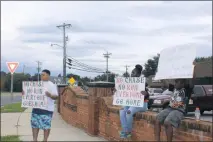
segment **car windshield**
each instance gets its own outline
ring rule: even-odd
[[[160,93],[164,92],[160,89],[156,89],[155,91],[154,89],[154,93]]]

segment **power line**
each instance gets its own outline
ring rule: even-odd
[[[86,69],[95,71],[104,72],[103,70],[91,68],[91,67],[80,65],[82,64],[74,63],[70,64],[72,63],[68,63],[69,65],[78,67]]]
[[[66,82],[66,41],[68,41],[68,35],[66,38],[66,30],[64,29],[72,27],[71,26],[71,24],[67,24],[63,23],[63,25],[56,26],[59,28],[62,27],[63,29],[63,80],[65,84]]]
[[[83,69],[76,68],[68,66],[69,69],[73,69],[83,71],[96,73],[105,73],[103,72],[91,71]]]
[[[68,61],[70,59],[71,60],[82,66],[88,67],[91,68],[98,70],[104,71],[103,70],[95,67],[90,66],[81,62],[77,60],[72,57],[69,56]]]
[[[102,71],[93,69],[86,67],[77,65],[70,63],[66,63],[70,66],[79,67],[79,68],[88,70],[98,72],[104,72]]]
[[[75,62],[73,63],[80,67],[89,68],[91,70],[100,71],[101,72],[105,72],[103,70],[95,67],[90,66],[86,64],[82,63],[79,61],[71,57],[69,57],[68,60],[72,60],[70,61]]]
[[[110,57],[111,53],[108,53],[108,50],[106,54],[103,54],[106,59],[106,69],[107,81],[108,83],[108,58]]]

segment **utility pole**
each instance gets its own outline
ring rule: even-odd
[[[25,72],[25,65],[23,65],[23,75]]]
[[[39,80],[39,74],[41,67],[40,66],[42,62],[38,61],[36,61],[38,66],[37,68],[38,74],[38,82]]]
[[[126,70],[126,78],[128,73],[127,70],[128,72],[128,67],[131,67],[127,65],[125,66]]]
[[[71,24],[67,24],[63,23],[62,25],[57,26],[57,28],[61,28],[62,26],[63,30],[63,81],[66,85],[66,41],[68,41],[68,35],[66,38],[66,30],[64,29],[72,27],[71,26]]]
[[[106,70],[107,80],[106,80],[108,83],[108,58],[111,57],[109,56],[113,54],[109,53],[108,54],[108,50],[106,54],[103,54],[106,59]]]

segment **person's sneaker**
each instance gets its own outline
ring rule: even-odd
[[[127,137],[126,133],[121,131],[120,134],[120,138],[126,138]]]
[[[133,134],[129,133],[127,134],[126,135],[127,139],[128,138],[132,136],[132,135]]]
[[[133,136],[131,134],[127,134],[126,137],[129,138]]]

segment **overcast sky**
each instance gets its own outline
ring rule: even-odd
[[[17,61],[21,63],[17,71],[22,71],[24,63],[26,66],[25,71],[34,74],[37,66],[36,61],[38,60],[42,62],[42,68],[50,69],[54,75],[62,74],[62,58],[63,52],[61,47],[50,47],[51,43],[62,45],[62,30],[55,27],[64,23],[72,24],[71,28],[66,30],[69,38],[67,45],[67,54],[72,57],[88,65],[105,70],[106,64],[103,54],[107,50],[112,54],[109,60],[109,70],[120,74],[126,71],[124,65],[129,65],[131,70],[135,64],[139,64],[144,65],[147,59],[151,58],[165,48],[171,47],[184,46],[186,47],[193,46],[197,47],[197,56],[208,56],[212,55],[212,2],[196,1],[187,2],[183,1],[167,2],[154,1],[150,2],[136,1],[105,2],[75,1],[57,2],[39,1],[35,2],[31,1],[21,2],[21,1],[12,2],[2,1],[1,5],[1,65],[3,70],[7,70],[5,61]],[[89,73],[80,71],[68,70],[66,71],[74,73],[84,76],[96,76],[96,73]]]

